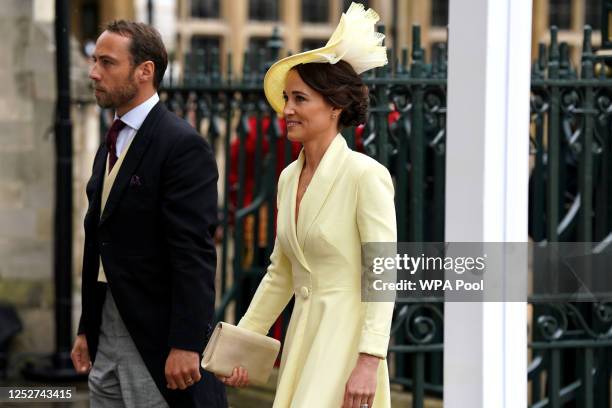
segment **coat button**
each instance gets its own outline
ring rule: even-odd
[[[304,286],[300,288],[300,292],[301,296],[305,299],[308,299],[310,292],[309,288],[308,288]]]

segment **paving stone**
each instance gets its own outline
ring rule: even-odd
[[[23,141],[20,141],[22,146],[6,146],[4,150],[0,141],[0,180],[7,181],[12,181],[19,180],[27,185],[34,183],[47,182],[51,187],[54,174],[54,145],[52,136],[45,136],[44,130],[53,122],[44,115],[41,124],[29,125],[30,142],[31,146],[29,150],[23,148]],[[5,140],[8,144],[11,140],[15,145],[17,136],[12,135],[8,135]],[[2,129],[2,123],[0,120],[0,129]],[[5,136],[0,135],[0,140]],[[19,132],[18,126],[15,131]]]
[[[53,301],[53,287],[51,279],[48,278],[43,280],[31,281],[16,279],[0,279],[0,299],[13,305],[19,309],[28,309],[33,311],[39,309],[51,308]],[[31,315],[37,316],[35,313]]]
[[[48,207],[46,208],[41,208],[36,211],[36,226],[37,238],[43,240],[52,240],[54,232],[54,210]]]
[[[54,312],[52,308],[43,308],[37,307],[35,308],[18,308],[17,311],[23,325],[23,330],[20,334],[16,336],[12,344],[11,349],[11,353],[23,351],[43,353],[52,352],[54,347],[54,341],[53,343],[55,329],[54,324]]]
[[[37,236],[36,225],[36,218],[37,216],[36,211],[29,209],[6,209],[1,211],[0,212],[0,224],[2,227],[0,230],[0,236],[19,239],[24,238],[33,238]]]
[[[0,121],[0,151],[5,152],[17,152],[30,151],[34,148],[33,129],[31,122],[27,121]]]
[[[5,238],[0,241],[0,279],[17,279],[27,283],[28,280],[51,279],[52,275],[52,242],[50,239],[44,240],[9,238]]]
[[[32,4],[32,0],[2,0],[3,5],[0,9],[0,15],[4,18],[10,18],[27,17],[31,16],[33,3]]]
[[[24,193],[25,206],[34,210],[43,209],[51,210],[54,193],[53,189],[54,187],[48,176],[47,178],[34,183],[28,183]]]
[[[0,210],[7,209],[16,209],[23,208],[24,204],[24,183],[17,181],[5,181],[0,183]]]

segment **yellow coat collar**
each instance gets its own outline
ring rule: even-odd
[[[343,162],[349,156],[350,151],[343,136],[338,133],[324,154],[307,189],[302,198],[296,228],[295,215],[298,183],[305,159],[303,149],[288,175],[288,191],[290,195],[290,199],[286,201],[290,206],[289,216],[291,234],[290,241],[295,253],[302,264],[308,268],[306,260],[303,253],[304,245],[310,229],[323,206],[327,197],[331,190],[338,175],[343,167]]]

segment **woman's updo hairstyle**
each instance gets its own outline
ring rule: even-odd
[[[349,63],[341,60],[335,64],[323,63],[309,63],[296,65],[294,68],[306,84],[322,95],[327,102],[333,107],[343,109],[339,118],[339,126],[342,128],[359,125],[365,123],[367,118],[367,112],[369,103],[368,88]]]

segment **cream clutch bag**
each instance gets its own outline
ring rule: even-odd
[[[224,322],[218,322],[204,351],[201,366],[207,371],[226,377],[231,375],[235,367],[244,367],[248,373],[249,384],[263,385],[267,383],[280,349],[280,341]]]

